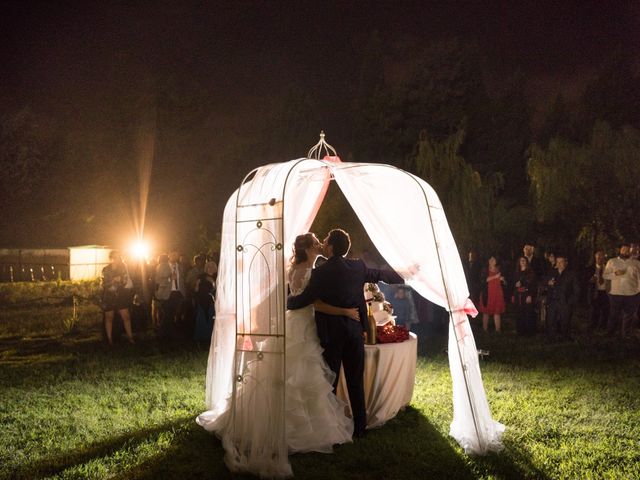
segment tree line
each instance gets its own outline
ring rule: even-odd
[[[114,243],[133,227],[140,212],[141,157],[152,155],[145,224],[168,243],[185,245],[195,250],[218,230],[225,201],[247,171],[262,164],[304,156],[322,127],[345,161],[388,162],[423,177],[440,194],[460,249],[504,250],[531,238],[544,245],[589,251],[595,247],[611,247],[616,241],[640,239],[636,217],[639,193],[640,83],[636,65],[622,53],[615,53],[572,95],[553,98],[534,106],[526,93],[527,79],[523,72],[509,71],[494,62],[480,46],[458,40],[439,41],[409,50],[406,44],[384,44],[374,32],[359,49],[357,67],[340,78],[327,79],[330,88],[318,90],[296,81],[279,86],[269,98],[244,97],[235,104],[207,83],[207,77],[159,69],[113,93],[94,123],[78,124],[28,105],[0,117],[0,156],[3,214],[0,242],[6,246],[63,245],[82,243]],[[320,217],[318,224],[330,224],[330,219]]]

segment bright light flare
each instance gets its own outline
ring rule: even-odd
[[[142,260],[146,261],[149,258],[151,250],[149,244],[143,240],[139,239],[134,242],[129,249],[132,257],[138,260]]]

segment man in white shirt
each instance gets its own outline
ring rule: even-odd
[[[186,277],[184,269],[179,260],[180,255],[178,251],[174,250],[168,256],[168,263],[161,263],[158,267],[156,278],[158,285],[157,297],[161,300],[162,309],[162,313],[158,335],[162,346],[166,346],[176,340],[180,325],[182,321],[183,309],[183,305],[186,293]]]
[[[604,273],[604,278],[611,281],[611,286],[609,294],[610,304],[610,310],[607,331],[609,335],[614,334],[621,323],[621,334],[628,337],[631,333],[640,301],[640,261],[630,257],[630,245],[626,243],[620,246],[619,256],[611,259],[607,262]]]

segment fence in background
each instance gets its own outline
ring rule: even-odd
[[[30,282],[64,280],[85,280],[99,277],[104,266],[108,264],[108,254],[111,249],[107,247],[90,245],[92,246],[71,247],[60,249],[0,249],[0,282]]]

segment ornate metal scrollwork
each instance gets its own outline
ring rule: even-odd
[[[258,220],[256,223],[257,228],[261,228],[263,225],[262,221]]]
[[[259,361],[263,360],[264,356],[264,353],[262,352],[258,352],[257,354],[257,358]]]
[[[242,245],[238,245],[236,248],[238,252],[242,252],[244,249]]]

